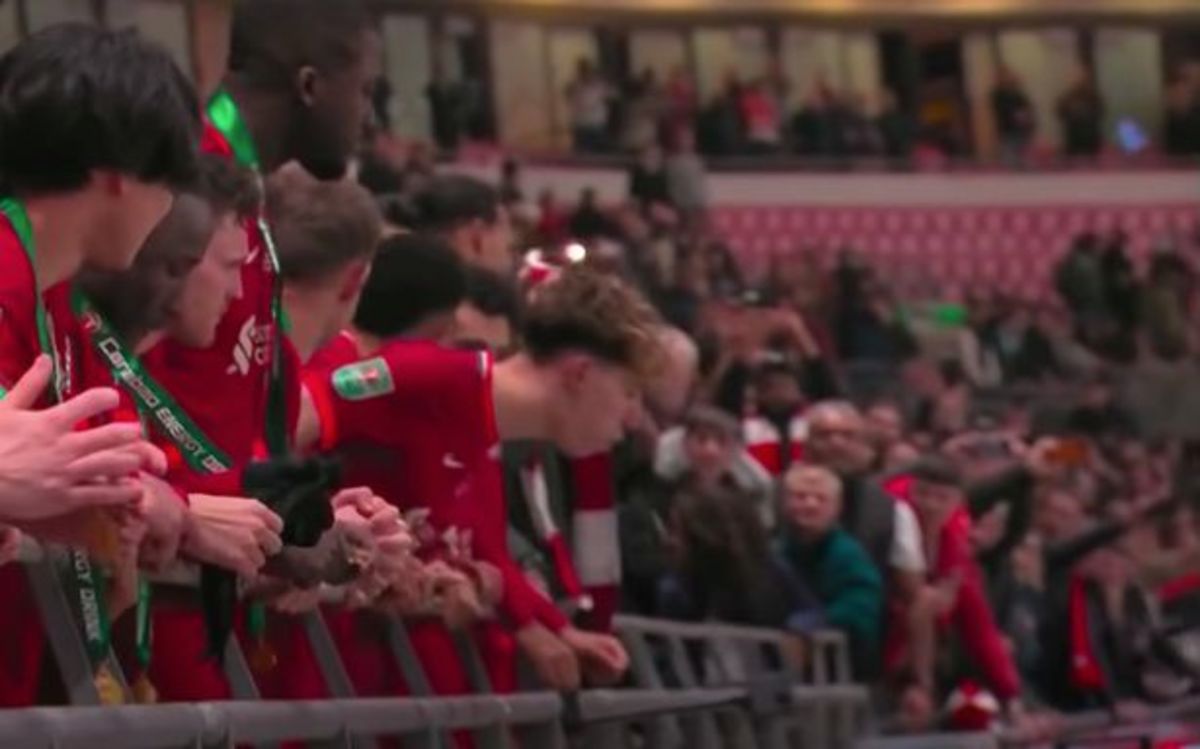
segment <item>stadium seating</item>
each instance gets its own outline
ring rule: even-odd
[[[834,266],[842,249],[852,249],[901,291],[939,289],[952,298],[968,289],[991,289],[1035,302],[1050,298],[1054,266],[1077,235],[1089,231],[1107,233],[1119,229],[1128,233],[1130,250],[1136,265],[1146,263],[1158,241],[1196,233],[1198,212],[1194,204],[1132,205],[1081,204],[1072,206],[968,207],[928,207],[726,206],[715,209],[713,220],[743,266],[756,272],[766,268],[774,257],[809,252],[826,270]]]

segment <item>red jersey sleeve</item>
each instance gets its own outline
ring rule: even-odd
[[[496,566],[504,579],[504,591],[499,605],[502,613],[510,620],[517,630],[535,621],[556,633],[570,624],[566,617],[549,598],[531,584],[525,573],[511,556],[507,541],[507,515],[501,469],[497,461],[489,460],[475,470],[469,488],[473,500],[472,527],[475,540],[474,550],[477,557]]]
[[[37,335],[35,312],[36,304],[34,275],[17,237],[6,220],[0,217],[0,388],[6,391],[16,383],[36,358],[40,351]]]
[[[321,419],[322,449],[342,443],[365,441],[389,447],[402,447],[438,429],[448,444],[459,445],[464,457],[478,452],[487,441],[491,417],[488,396],[483,385],[490,373],[490,357],[480,352],[455,350],[428,343],[402,342],[388,345],[373,357],[341,366],[308,380],[309,389]]]

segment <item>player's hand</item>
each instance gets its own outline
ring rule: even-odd
[[[321,600],[321,588],[318,586],[310,589],[303,589],[290,587],[284,592],[272,598],[269,603],[271,608],[282,613],[292,615],[298,615],[318,610]]]
[[[376,549],[371,566],[384,577],[411,573],[412,557],[416,542],[396,507],[367,488],[342,489],[333,499],[336,518],[349,518],[349,512],[353,511],[362,519]]]
[[[49,358],[42,355],[0,403],[0,517],[14,523],[42,520],[90,507],[133,507],[141,500],[141,488],[126,479],[141,470],[164,472],[166,463],[163,453],[142,440],[140,425],[117,423],[76,432],[76,425],[112,410],[120,402],[115,389],[93,389],[54,407],[40,411],[32,410],[50,383],[53,366]]]
[[[377,546],[367,519],[358,513],[356,508],[348,506],[335,509],[334,519],[336,528],[340,531],[345,542],[349,558],[358,570],[364,571],[370,568],[375,562],[378,552]]]
[[[571,627],[567,627],[560,633],[560,637],[576,655],[589,682],[602,686],[610,686],[618,682],[628,668],[629,660],[626,650],[618,639],[608,634],[588,632]]]
[[[143,475],[144,494],[141,508],[145,531],[140,550],[140,562],[143,567],[153,570],[161,570],[177,558],[186,525],[187,509],[182,499],[164,481]]]
[[[579,689],[581,681],[579,661],[574,651],[561,639],[539,624],[530,624],[518,631],[516,635],[517,643],[526,656],[530,659],[538,676],[547,687],[559,691],[574,691]]]
[[[448,628],[454,630],[461,630],[481,620],[486,615],[486,610],[481,602],[473,582],[464,576],[462,580],[458,581],[444,589],[440,597],[440,608],[442,618]]]
[[[17,560],[19,556],[21,545],[23,535],[19,529],[11,526],[0,526],[0,566],[4,565]]]
[[[268,557],[278,553],[282,547],[280,536],[283,529],[283,520],[259,501],[250,498],[193,494],[189,498],[188,522],[182,549],[197,560],[229,569],[245,577],[253,577],[264,564]]]
[[[475,570],[477,586],[481,600],[486,607],[495,607],[503,596],[504,586],[503,577],[498,568],[490,563],[476,560],[473,564]]]
[[[20,528],[31,536],[41,541],[69,546],[84,550],[98,563],[106,567],[113,567],[135,547],[145,530],[140,503],[130,508],[84,508],[59,516],[38,521],[22,523]]]

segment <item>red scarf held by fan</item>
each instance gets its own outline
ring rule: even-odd
[[[1075,575],[1070,583],[1069,596],[1069,625],[1071,664],[1070,675],[1072,683],[1077,689],[1087,692],[1103,691],[1106,687],[1106,681],[1095,653],[1088,622],[1088,612],[1086,582],[1082,577]]]

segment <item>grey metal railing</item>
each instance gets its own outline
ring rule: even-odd
[[[402,622],[388,621],[388,647],[410,689],[410,698],[357,698],[335,643],[319,612],[302,616],[304,630],[331,699],[316,701],[262,701],[237,637],[228,641],[224,664],[235,699],[228,702],[100,707],[77,615],[63,587],[64,555],[28,542],[21,552],[71,706],[0,711],[0,747],[127,747],[136,748],[270,746],[294,740],[315,747],[367,748],[383,737],[403,739],[405,747],[449,749],[451,732],[469,732],[480,749],[537,749],[579,746],[589,749],[623,749],[633,742],[657,749],[743,747],[847,747],[866,707],[866,691],[849,683],[849,658],[844,637],[822,632],[808,642],[813,655],[807,668],[794,668],[786,658],[784,635],[774,631],[707,623],[686,623],[618,616],[616,630],[631,651],[632,685],[561,695],[547,690],[495,696],[472,637],[456,636],[462,660],[477,694],[454,698],[435,697]],[[110,656],[109,668],[125,687],[118,662]],[[169,583],[186,585],[190,577],[176,575]]]

